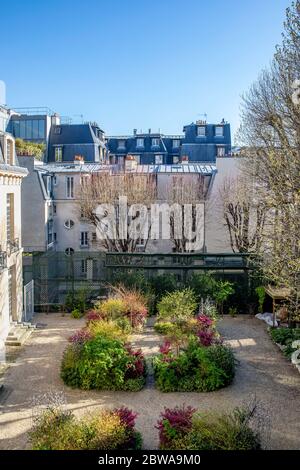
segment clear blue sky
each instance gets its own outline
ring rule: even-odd
[[[0,78],[6,82],[8,106],[47,106],[63,115],[79,119],[76,115],[83,114],[85,120],[97,120],[108,134],[128,134],[135,128],[146,130],[150,128],[167,133],[180,133],[183,125],[200,118],[205,111],[210,122],[224,118],[231,122],[234,131],[237,127],[241,94],[247,89],[263,67],[270,62],[276,43],[280,41],[285,8],[291,4],[290,0],[82,0],[25,0],[11,2],[0,0],[2,45],[0,57]]]

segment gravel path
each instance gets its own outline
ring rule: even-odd
[[[185,403],[201,409],[228,410],[255,395],[269,407],[272,423],[271,437],[269,447],[273,449],[300,449],[300,375],[269,339],[265,326],[257,320],[246,316],[234,318],[228,317],[221,320],[219,330],[231,344],[239,361],[236,376],[233,384],[225,389],[210,393],[174,393],[164,394],[155,390],[152,377],[148,379],[147,387],[143,391],[135,393],[125,392],[104,392],[73,390],[65,386],[59,376],[61,358],[68,336],[83,325],[84,321],[64,317],[59,314],[39,314],[35,321],[48,325],[43,329],[36,330],[22,350],[16,362],[6,371],[4,379],[6,390],[0,397],[1,412],[0,419],[0,449],[21,449],[28,448],[27,433],[32,424],[33,400],[36,395],[50,391],[63,391],[69,408],[74,410],[77,415],[93,411],[100,407],[128,406],[138,413],[137,427],[143,434],[145,449],[157,449],[157,432],[154,427],[164,406],[173,406]],[[142,347],[147,358],[158,352],[158,338],[150,324],[142,334],[134,336],[133,341],[136,346]]]

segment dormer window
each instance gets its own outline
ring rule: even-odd
[[[201,137],[205,137],[206,135],[206,126],[198,126],[197,129],[197,135]]]
[[[139,138],[138,137],[137,142],[136,146],[141,148],[144,147],[144,140],[143,138]]]
[[[152,141],[152,147],[159,147],[160,143],[160,139],[158,138],[153,138]]]
[[[118,149],[125,149],[125,140],[119,140],[118,143]]]
[[[215,129],[215,136],[218,137],[223,137],[224,133],[224,127],[222,126],[216,126]]]
[[[179,148],[180,146],[180,140],[178,139],[174,139],[173,142],[173,148]]]
[[[61,134],[61,128],[62,127],[58,126],[56,128],[55,126],[54,133],[57,134]]]

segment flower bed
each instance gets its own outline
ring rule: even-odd
[[[161,350],[161,354],[154,358],[153,362],[156,387],[163,392],[186,392],[191,391],[204,392],[213,391],[226,386],[230,384],[233,379],[234,375],[235,360],[231,349],[223,345],[214,345],[207,347],[201,346],[195,341],[191,339],[186,350],[180,351],[178,355],[174,354],[171,349]]]
[[[69,338],[70,344],[64,352],[61,367],[61,377],[66,384],[72,387],[87,389],[112,390],[120,390],[137,391],[143,388],[145,383],[146,371],[146,364],[141,350],[133,350],[128,341],[128,334],[116,321],[97,319],[93,318],[93,320],[88,321],[87,326]]]
[[[249,407],[239,408],[235,408],[232,413],[228,414],[212,413],[199,413],[193,407],[184,407],[171,409],[166,408],[161,414],[161,418],[158,422],[157,427],[159,434],[160,449],[167,450],[259,450],[261,447],[261,440],[259,431],[252,425],[255,410]]]
[[[64,411],[60,408],[48,407],[45,411],[36,418],[34,424],[33,428],[29,434],[30,442],[33,450],[129,450],[140,449],[142,444],[141,434],[135,430],[135,421],[136,415],[131,410],[124,408],[102,411],[86,415],[82,419],[77,419],[70,411]]]
[[[211,316],[204,313],[195,315],[197,305],[193,293],[190,289],[169,294],[158,304],[159,317],[155,327],[156,331],[164,334],[166,340],[160,349],[160,354],[153,361],[156,387],[163,392],[190,391],[206,392],[216,390],[230,384],[234,377],[235,363],[234,356],[230,348],[224,345],[216,327],[216,312],[210,308]]]

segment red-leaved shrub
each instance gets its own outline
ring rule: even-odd
[[[71,336],[70,336],[68,340],[72,343],[75,344],[82,344],[91,339],[92,338],[92,334],[87,330],[85,329],[81,329],[76,332]]]
[[[156,428],[159,430],[159,434],[160,448],[164,448],[166,446],[170,443],[171,439],[174,439],[174,436],[180,437],[190,430],[192,426],[192,417],[196,410],[193,407],[184,405],[180,407],[178,406],[172,409],[166,407],[160,415],[160,419],[157,424]]]

